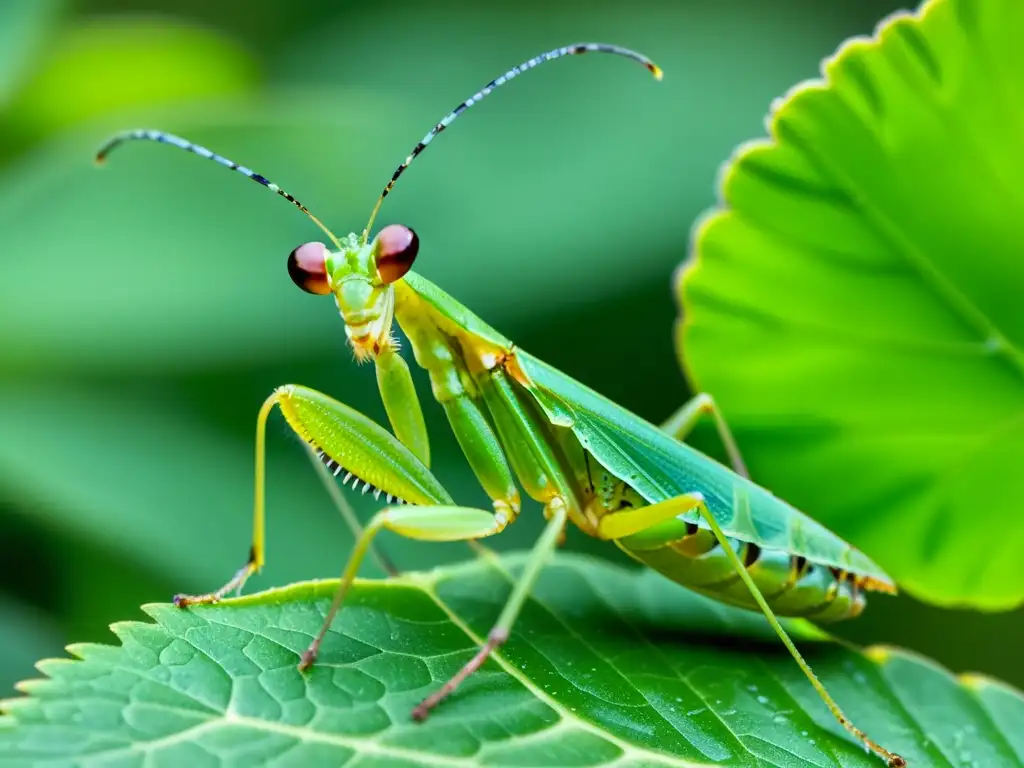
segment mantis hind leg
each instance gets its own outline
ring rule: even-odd
[[[695,508],[707,523],[737,573],[746,586],[773,629],[837,721],[854,737],[866,747],[886,760],[889,768],[904,768],[907,764],[905,759],[876,743],[850,721],[817,677],[777,618],[755,582],[715,518],[706,505],[700,492],[682,495],[656,504],[607,514],[600,520],[599,533],[605,539],[620,539],[640,533]]]
[[[707,393],[700,393],[684,404],[661,425],[661,429],[681,441],[692,431],[703,415],[710,414],[714,418],[718,434],[735,472],[740,475],[749,479],[749,473],[733,434],[713,397]]]

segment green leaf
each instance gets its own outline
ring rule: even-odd
[[[546,570],[509,643],[422,726],[409,720],[410,708],[466,662],[496,617],[524,559],[484,560],[386,582],[359,581],[328,637],[317,665],[304,678],[294,666],[322,620],[336,582],[310,582],[184,612],[166,604],[145,607],[156,623],[122,623],[113,627],[123,646],[80,645],[69,648],[82,661],[48,660],[38,666],[49,679],[21,684],[25,697],[7,701],[0,729],[0,764],[108,766],[153,765],[337,766],[358,760],[360,766],[695,766],[880,766],[880,762],[844,736],[788,655],[775,643],[764,642],[769,631],[760,617],[699,598],[649,571],[634,573],[584,558],[562,555]],[[900,651],[876,648],[864,652],[827,642],[805,644],[808,658],[854,721],[918,766],[962,765],[1013,766],[1024,760],[1024,738],[1012,725],[1024,716],[1022,695],[998,683],[974,678],[956,679],[933,664]],[[733,638],[728,644],[714,638],[725,631]]]
[[[1024,570],[1019,567],[1019,543],[1024,535],[1024,316],[1020,309],[1024,218],[1024,53],[1016,33],[1024,27],[1024,5],[1014,0],[978,2],[937,0],[914,15],[898,14],[882,24],[872,40],[852,40],[824,65],[825,80],[802,84],[775,108],[770,123],[771,139],[744,146],[725,169],[721,207],[696,228],[693,254],[679,281],[682,315],[677,344],[692,384],[718,398],[757,479],[866,551],[915,596],[940,603],[1005,610],[1024,601]]]

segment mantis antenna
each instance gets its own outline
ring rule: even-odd
[[[343,250],[342,245],[333,233],[296,198],[263,176],[204,147],[172,134],[157,130],[137,129],[121,133],[108,140],[97,152],[96,161],[99,165],[105,162],[107,155],[120,145],[128,141],[137,140],[145,140],[168,144],[210,160],[239,173],[269,189],[290,202],[311,219],[326,234],[339,250]]]
[[[413,149],[406,159],[396,170],[379,197],[362,234],[362,241],[366,243],[371,228],[384,199],[391,191],[397,180],[414,160],[438,134],[445,130],[450,124],[466,110],[490,94],[493,90],[538,65],[562,57],[593,52],[608,53],[627,57],[644,65],[654,76],[657,80],[662,80],[663,71],[649,59],[638,52],[614,45],[597,43],[579,43],[554,49],[536,56],[509,70],[489,83],[446,115]]]

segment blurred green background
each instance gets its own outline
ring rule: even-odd
[[[68,641],[110,641],[109,622],[142,617],[137,605],[220,585],[249,549],[253,428],[257,407],[274,386],[291,381],[314,386],[383,421],[372,370],[354,365],[333,302],[295,290],[284,272],[287,253],[319,232],[285,203],[234,174],[165,146],[125,146],[100,172],[91,155],[106,135],[127,127],[157,127],[182,134],[262,173],[292,192],[339,233],[361,229],[383,183],[417,140],[448,110],[502,70],[549,47],[589,39],[625,44],[652,56],[667,72],[660,85],[633,63],[609,57],[578,58],[543,67],[473,110],[421,158],[389,199],[378,222],[414,226],[423,242],[417,268],[526,348],[651,420],[661,420],[688,395],[672,348],[671,272],[686,255],[691,223],[715,198],[716,171],[738,142],[761,135],[770,101],[817,68],[846,36],[868,33],[895,6],[888,2],[785,0],[497,3],[290,4],[252,0],[245,5],[175,2],[9,0],[0,7],[0,353],[0,697]],[[269,437],[269,563],[251,589],[337,574],[351,541],[294,439],[276,418]],[[939,611],[910,600],[878,597],[861,620],[835,629],[852,640],[906,645],[958,670],[979,670],[1024,685],[1018,649],[1024,615]],[[484,502],[437,408],[427,406],[437,473],[464,503]],[[402,568],[426,567],[466,556],[463,547],[413,544],[389,537],[383,545]],[[494,545],[506,549],[525,545],[539,532],[538,516],[527,514]],[[575,534],[566,545],[619,559],[615,550]]]

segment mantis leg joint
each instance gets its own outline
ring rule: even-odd
[[[240,592],[248,578],[257,570],[255,548],[251,548],[249,558],[230,580],[217,590],[210,593],[199,595],[178,594],[173,597],[173,603],[181,609],[192,605],[213,604],[218,602],[231,592]]]

